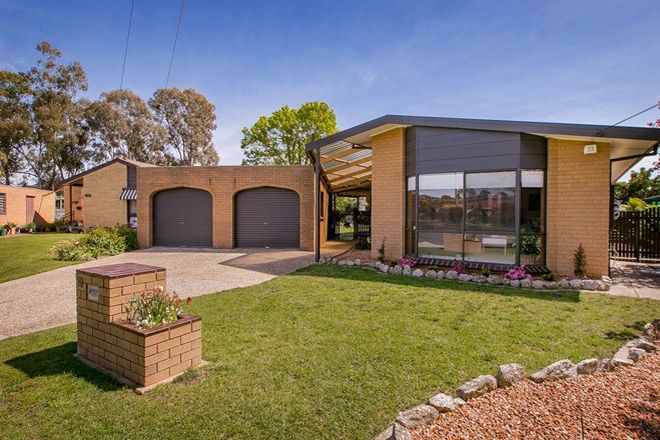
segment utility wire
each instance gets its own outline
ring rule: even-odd
[[[184,6],[185,0],[180,0],[180,6],[179,15],[174,39],[167,74],[165,85],[165,88],[167,88],[169,83],[170,75],[177,42],[181,24]]]
[[[605,134],[607,130],[631,119],[642,114],[655,108],[660,108],[660,100],[653,105],[645,109],[626,118],[601,130],[596,136],[599,137],[603,137]]]
[[[122,68],[120,84],[120,90],[123,90],[123,85],[126,65],[127,57],[127,52],[128,48],[132,24],[132,20],[135,0],[131,0],[131,6],[129,20],[127,36],[126,41]]]

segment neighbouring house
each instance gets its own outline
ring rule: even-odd
[[[61,182],[58,187],[58,192],[62,194],[62,209],[61,218],[68,223],[74,223],[81,222],[85,228],[105,227],[127,224],[137,227],[137,190],[136,181],[137,169],[155,166],[150,164],[125,159],[117,158],[73,176]]]
[[[41,225],[55,221],[56,196],[55,192],[48,190],[26,187],[19,187],[4,185],[0,185],[0,226],[4,225],[8,223],[13,223],[20,227],[33,223]]]
[[[586,251],[588,273],[592,275],[608,274],[609,268],[608,236],[611,218],[611,185],[643,156],[658,153],[660,130],[649,128],[404,116],[387,115],[308,144],[307,150],[316,164],[319,186],[331,198],[348,194],[366,195],[370,205],[370,232],[373,257],[384,242],[385,257],[413,256],[427,263],[448,266],[460,260],[472,268],[488,267],[498,270],[521,264],[537,265],[561,273],[572,274],[574,252],[581,243]],[[321,226],[315,243],[322,243],[324,230]],[[323,224],[319,213],[316,223]]]

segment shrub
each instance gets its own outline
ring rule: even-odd
[[[586,273],[586,255],[583,247],[581,243],[580,243],[574,254],[574,263],[573,261],[574,269],[574,275],[578,277],[584,277]]]
[[[482,270],[481,273],[482,276],[488,277],[492,275],[492,271],[490,269],[486,268]]]
[[[403,257],[399,259],[399,264],[401,267],[408,266],[413,269],[417,264],[417,263],[416,259],[409,257]]]
[[[527,274],[524,268],[524,266],[522,267],[517,267],[513,266],[505,275],[505,277],[510,280],[520,280],[527,279],[527,280],[531,279],[531,275]]]
[[[114,228],[98,228],[83,234],[78,238],[65,240],[51,248],[50,253],[55,259],[65,261],[86,261],[105,256],[112,256],[133,249],[137,248],[137,239],[134,231],[129,228],[116,227]]]
[[[541,255],[541,240],[539,236],[533,235],[522,235],[520,242],[520,251],[522,254],[533,255]]]
[[[385,244],[386,240],[387,239],[383,238],[381,245],[377,250],[378,254],[378,261],[382,263],[384,263],[385,259]]]
[[[552,272],[550,272],[542,275],[542,279],[546,281],[554,281],[557,279],[556,275]]]
[[[369,240],[369,237],[360,237],[355,245],[356,249],[361,250],[370,250],[371,248],[371,244]]]
[[[183,312],[183,302],[176,293],[166,294],[162,286],[157,286],[151,294],[143,294],[132,299],[126,308],[127,318],[128,321],[143,328],[149,328],[168,323],[175,322]],[[186,305],[192,301],[189,296],[185,301]]]

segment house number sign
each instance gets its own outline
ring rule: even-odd
[[[88,285],[88,293],[87,291],[88,296],[88,300],[96,302],[98,302],[98,287],[93,285]]]

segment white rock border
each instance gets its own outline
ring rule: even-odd
[[[581,375],[614,370],[615,368],[634,364],[647,353],[657,349],[657,344],[660,340],[660,319],[656,319],[645,325],[642,333],[639,337],[624,344],[616,353],[612,359],[586,359],[576,364],[568,359],[558,361],[529,376],[525,375],[523,367],[517,364],[508,364],[500,366],[496,377],[489,375],[482,375],[463,384],[456,388],[457,399],[442,393],[435,394],[425,403],[399,413],[393,423],[377,436],[374,440],[410,440],[412,436],[409,430],[422,426],[430,424],[443,413],[453,411],[460,406],[466,404],[466,400],[472,400],[497,389],[505,388],[521,381],[528,379],[536,383],[565,379],[573,379]]]
[[[483,284],[500,285],[512,287],[539,290],[555,290],[560,289],[567,290],[610,291],[611,278],[603,275],[599,280],[585,279],[570,279],[564,278],[558,281],[530,280],[526,279],[518,280],[510,280],[501,275],[491,275],[487,277],[481,275],[461,274],[451,269],[447,271],[431,269],[425,270],[408,266],[401,266],[397,264],[393,266],[378,262],[364,262],[359,259],[354,260],[331,258],[326,259],[321,258],[318,264],[334,264],[344,266],[370,268],[385,274],[412,276],[417,278],[444,279]]]

